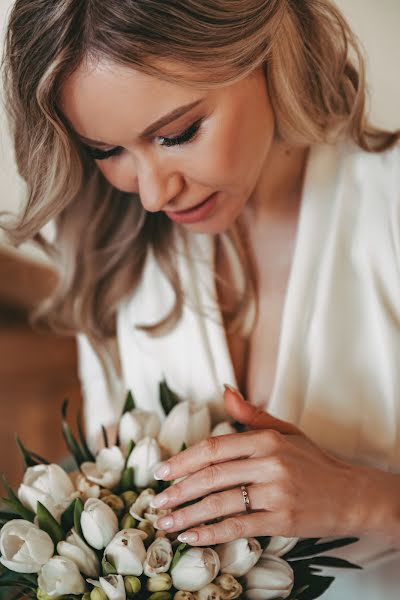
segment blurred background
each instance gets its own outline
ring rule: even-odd
[[[21,478],[22,466],[14,442],[17,431],[28,447],[51,460],[57,461],[65,454],[59,423],[59,410],[65,396],[71,399],[71,413],[80,405],[81,395],[77,373],[75,344],[73,340],[50,335],[38,334],[29,327],[27,317],[29,311],[48,293],[55,281],[53,273],[44,256],[28,243],[17,251],[8,248],[0,231],[0,473],[4,472],[12,484],[16,485]],[[400,59],[400,42],[398,32],[400,21],[400,0],[336,0],[364,45],[367,58],[367,69],[370,92],[370,113],[375,123],[388,128],[400,128],[400,81],[398,74]],[[17,211],[24,201],[24,187],[16,172],[12,147],[7,131],[4,112],[0,101],[0,210]],[[7,15],[13,0],[0,0],[0,41],[2,45]]]

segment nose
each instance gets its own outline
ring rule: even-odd
[[[174,169],[168,168],[168,165],[162,165],[146,160],[136,167],[138,168],[137,176],[139,196],[144,209],[150,212],[156,212],[160,211],[177,196],[180,194],[184,187],[184,179],[182,175]]]

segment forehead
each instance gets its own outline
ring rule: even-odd
[[[188,86],[171,83],[131,68],[104,61],[99,61],[94,64],[81,64],[63,85],[60,94],[60,108],[77,133],[85,137],[117,145],[127,145],[134,135],[138,135],[155,120],[180,106],[194,102],[206,95],[204,91]]]

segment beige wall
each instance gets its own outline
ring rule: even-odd
[[[377,123],[387,127],[400,127],[400,80],[399,76],[400,54],[400,44],[398,30],[400,19],[400,0],[347,0],[337,0],[337,4],[341,7],[360,38],[367,52],[368,68],[368,79],[371,91],[371,113]],[[11,145],[8,137],[5,132],[4,115],[0,105],[0,210],[4,209],[17,210],[23,197],[23,188],[16,174]],[[0,0],[0,25],[3,30],[6,16],[13,0]],[[23,248],[29,255],[32,251],[29,245]]]

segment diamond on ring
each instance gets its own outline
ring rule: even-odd
[[[248,491],[246,486],[245,485],[241,485],[240,489],[241,491],[242,497],[245,507],[246,512],[251,512],[250,501]]]

